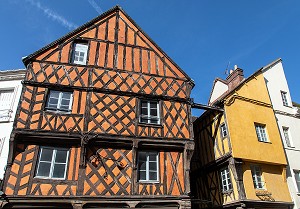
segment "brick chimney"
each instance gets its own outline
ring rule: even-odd
[[[230,91],[236,87],[238,85],[244,80],[244,77],[243,70],[237,67],[237,65],[235,65],[234,68],[234,70],[230,70],[230,73],[226,79],[228,83],[228,90]]]

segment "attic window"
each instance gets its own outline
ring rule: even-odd
[[[74,45],[72,55],[72,63],[77,64],[85,65],[87,60],[87,55],[88,47],[87,43],[79,42],[81,43],[74,43]]]

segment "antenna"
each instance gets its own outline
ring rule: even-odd
[[[226,76],[227,75],[229,75],[228,69],[230,65],[230,61],[229,60],[225,71]]]

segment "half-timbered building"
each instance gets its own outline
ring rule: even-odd
[[[56,208],[149,208],[153,207],[190,208],[190,200],[189,165],[194,146],[192,129],[190,93],[194,83],[142,30],[121,8],[117,6],[66,35],[23,59],[27,71],[10,141],[10,149],[3,189],[5,199],[4,208]]]
[[[293,207],[286,180],[286,169],[287,163],[275,117],[271,102],[266,85],[266,81],[263,75],[263,71],[267,66],[258,70],[248,78],[244,78],[242,69],[236,67],[228,76],[225,80],[219,78],[215,80],[210,98],[209,105],[214,105],[220,109],[208,110],[201,115],[194,123],[195,150],[191,165],[191,180],[193,183],[191,187],[195,200],[193,203],[194,208],[236,208],[240,209],[245,208],[274,208],[289,209]]]

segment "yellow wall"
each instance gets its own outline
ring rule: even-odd
[[[265,191],[271,193],[271,197],[276,201],[285,201],[290,202],[291,200],[284,172],[284,166],[273,165],[263,164],[258,164],[254,162],[244,162],[243,169],[243,177],[245,190],[247,199],[260,200],[256,195],[256,191],[260,191],[255,189],[254,188],[252,177],[250,165],[256,165],[260,166],[262,172],[262,176],[265,183]]]
[[[278,164],[286,164],[286,160],[273,110],[270,104],[270,101],[266,86],[262,74],[260,74],[251,79],[233,94],[226,98],[225,105],[225,109],[231,141],[233,157],[243,159]],[[269,142],[259,142],[256,133],[254,123],[258,123],[265,124]],[[232,97],[237,98],[231,103],[229,102]]]

